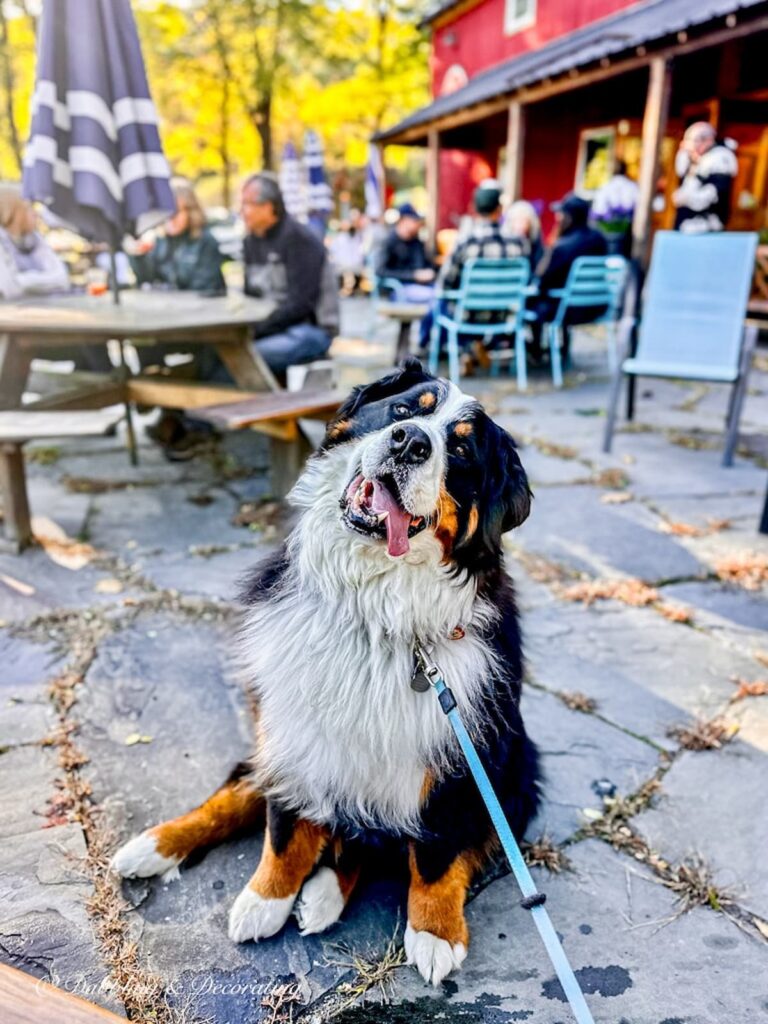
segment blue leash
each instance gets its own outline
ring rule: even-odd
[[[556,973],[578,1024],[595,1024],[581,989],[544,905],[547,895],[538,891],[473,743],[459,713],[454,695],[444,682],[440,669],[428,656],[422,646],[417,643],[414,650],[422,672],[435,691],[442,709],[451,724],[498,835],[508,861],[523,895],[521,905],[530,911]],[[414,689],[420,690],[427,687],[414,685]]]

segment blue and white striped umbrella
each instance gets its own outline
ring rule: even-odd
[[[279,175],[279,182],[286,210],[293,217],[301,221],[306,221],[307,210],[304,183],[301,164],[295,147],[292,142],[287,142],[283,150]]]
[[[304,139],[303,157],[307,180],[307,201],[309,210],[329,214],[333,208],[332,193],[331,188],[327,182],[324,166],[324,154],[322,141],[318,133],[312,130],[307,130]]]
[[[384,170],[380,149],[373,144],[369,144],[368,157],[364,187],[366,206],[366,215],[373,220],[378,220],[384,215],[384,193],[385,189]]]
[[[23,187],[25,197],[46,204],[51,211],[84,237],[117,245],[126,231],[136,235],[167,218],[176,208],[160,140],[157,115],[149,90],[137,32],[129,0],[44,0],[39,32],[36,85],[33,100],[32,129],[24,160]]]

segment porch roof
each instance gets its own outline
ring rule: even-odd
[[[631,55],[641,46],[660,46],[683,31],[707,28],[731,15],[750,8],[750,20],[759,13],[756,8],[768,11],[767,0],[648,0],[558,39],[539,49],[511,59],[475,76],[461,89],[437,99],[410,115],[398,124],[375,135],[374,141],[385,143],[417,142],[423,139],[430,128],[439,128],[442,120],[457,112],[483,104],[539,83],[597,63],[604,59]]]

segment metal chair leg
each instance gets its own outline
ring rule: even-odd
[[[515,365],[518,390],[523,391],[527,391],[527,363],[526,348],[525,329],[523,324],[518,324],[515,334]]]
[[[439,357],[439,349],[440,327],[435,318],[430,334],[428,362],[429,372],[436,377],[438,371]]]
[[[562,388],[563,384],[562,362],[560,346],[559,329],[554,323],[544,325],[549,337],[552,376],[555,388]]]
[[[458,330],[455,328],[448,328],[448,350],[449,378],[451,382],[459,386],[460,378],[460,366],[458,336]]]
[[[606,422],[602,449],[606,454],[611,451],[614,430],[623,374],[620,365],[617,366],[611,385],[606,413]]]
[[[744,339],[740,361],[740,370],[738,379],[733,386],[729,406],[729,411],[722,465],[726,467],[732,466],[734,454],[738,441],[738,435],[741,412],[746,395],[753,350],[757,341],[758,328],[751,324],[745,328]]]

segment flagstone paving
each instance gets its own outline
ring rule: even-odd
[[[406,879],[389,864],[370,872],[339,925],[326,935],[302,939],[293,921],[279,938],[259,945],[233,946],[226,934],[227,909],[258,861],[261,836],[246,836],[212,852],[170,884],[155,880],[120,884],[105,870],[109,854],[121,839],[202,799],[248,750],[250,728],[242,679],[231,655],[238,576],[277,542],[288,521],[273,509],[235,519],[243,503],[267,497],[265,444],[251,435],[237,435],[208,457],[172,466],[144,443],[139,467],[130,468],[119,438],[65,444],[30,465],[31,503],[97,552],[79,571],[58,566],[41,548],[0,561],[0,960],[79,992],[135,1021],[450,1021],[565,1023],[572,1018],[512,878],[499,870],[476,889],[467,911],[473,946],[462,970],[433,991],[400,959]],[[597,1022],[616,1024],[717,1024],[768,1020],[768,796],[768,698],[757,684],[768,681],[768,585],[744,575],[722,580],[723,562],[745,554],[768,558],[768,542],[755,532],[768,468],[768,374],[762,354],[745,410],[741,454],[732,470],[719,465],[725,392],[657,382],[639,388],[637,427],[617,433],[613,455],[599,451],[606,386],[600,347],[585,335],[576,344],[577,370],[564,390],[554,393],[545,374],[534,375],[530,392],[520,395],[507,379],[466,381],[518,439],[536,496],[530,521],[507,541],[508,566],[517,583],[529,660],[522,710],[541,751],[546,778],[542,811],[529,830],[529,859]],[[625,583],[624,599],[595,596],[594,582]]]

